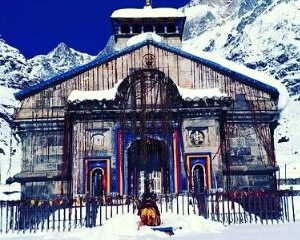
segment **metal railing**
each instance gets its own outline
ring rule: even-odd
[[[136,196],[105,196],[101,197],[79,197],[75,198],[59,197],[49,200],[35,199],[31,199],[19,201],[0,201],[0,233],[16,232],[19,233],[43,231],[70,231],[73,229],[86,227],[89,228],[104,225],[105,221],[117,215],[130,214],[136,214],[141,198]],[[253,191],[208,192],[197,194],[165,194],[156,196],[156,203],[161,214],[170,213],[182,215],[197,215],[213,221],[217,221],[226,224],[258,223],[265,224],[282,223],[295,221],[293,190],[271,192]]]

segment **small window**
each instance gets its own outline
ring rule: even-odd
[[[133,27],[133,33],[141,33],[141,26],[137,24],[134,24]]]
[[[176,28],[175,24],[168,24],[167,27],[167,32],[170,33],[175,33],[176,32]]]
[[[164,33],[164,26],[162,25],[156,25],[156,33]]]
[[[151,25],[145,25],[144,28],[144,32],[153,32],[153,26]]]
[[[121,33],[125,33],[126,34],[130,33],[130,29],[129,25],[125,24],[127,25],[122,25],[121,28]]]

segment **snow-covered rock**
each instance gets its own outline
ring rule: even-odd
[[[81,53],[69,47],[63,43],[59,44],[56,48],[46,55],[39,55],[31,59],[26,59],[17,49],[12,47],[0,38],[0,85],[9,87],[21,89],[33,84],[69,70],[70,68],[82,65],[93,59],[94,57],[84,53]]]
[[[39,55],[33,58],[28,60],[28,71],[30,75],[30,79],[44,79],[67,71],[74,67],[82,65],[92,60],[93,57],[87,54],[79,52],[69,47],[64,43],[60,43],[56,48],[46,55]]]
[[[19,88],[28,84],[29,80],[29,75],[27,72],[27,68],[28,64],[26,59],[25,58],[17,49],[12,47],[6,43],[3,39],[0,38],[0,85],[4,86],[8,86],[14,88]]]

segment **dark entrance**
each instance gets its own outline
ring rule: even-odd
[[[179,107],[182,99],[174,82],[162,72],[155,69],[151,69],[151,64],[147,65],[150,69],[143,69],[135,71],[130,75],[120,84],[116,98],[117,103],[121,109],[120,120],[120,132],[124,136],[129,132],[133,139],[137,139],[130,147],[128,151],[128,194],[142,194],[148,190],[157,193],[167,193],[170,191],[169,158],[168,145],[163,141],[155,140],[150,137],[154,135],[159,136],[164,139],[168,139],[172,136],[174,124],[177,128],[180,120],[177,114],[175,117],[173,109]],[[150,55],[145,59],[151,60]]]
[[[193,170],[193,181],[194,193],[200,193],[204,192],[205,188],[205,176],[204,169],[203,165],[199,165],[199,164],[195,166]]]
[[[162,141],[150,139],[147,139],[146,143],[144,146],[143,141],[139,140],[135,141],[130,147],[128,151],[128,194],[141,194],[147,191],[150,191],[159,194],[164,193],[168,193],[170,190],[169,160],[169,156],[166,143]],[[142,151],[145,151],[145,157],[143,157]]]
[[[98,169],[94,169],[91,173],[91,184],[90,182],[91,190],[91,195],[95,197],[100,196],[102,196],[104,191],[103,187],[104,173],[103,169],[97,168]]]

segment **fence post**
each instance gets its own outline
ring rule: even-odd
[[[23,233],[25,233],[27,225],[26,227],[26,219],[28,222],[27,215],[27,206],[26,202],[22,202],[21,205],[22,209],[21,209],[20,213],[22,217],[22,227]]]
[[[62,198],[63,215],[63,231],[65,231],[66,227],[66,205],[64,204],[66,204]]]
[[[265,214],[266,224],[268,224],[268,215],[267,200],[267,196],[265,193],[264,198],[264,202],[265,210]]]
[[[74,205],[75,211],[74,216],[75,214],[74,219],[75,217],[74,222],[74,228],[77,228],[78,221],[77,208],[77,204],[80,202],[78,201],[79,199],[77,196],[75,200],[74,198]]]
[[[112,197],[110,197],[110,218],[112,218],[113,214],[113,204]]]
[[[44,229],[44,218],[45,220],[44,211],[44,201],[42,201],[40,207],[40,211],[41,215],[40,216],[42,224],[41,226],[41,230],[43,233]]]
[[[256,224],[257,222],[257,194],[255,191],[254,196],[253,200],[254,198],[254,219]]]
[[[55,206],[54,203],[56,202],[52,201],[52,205],[51,209],[52,215],[52,227],[53,233],[55,230],[55,208],[54,210]]]
[[[9,230],[8,226],[9,228],[8,220],[9,222],[9,216],[8,218],[9,214],[9,203],[7,200],[6,204],[5,208],[6,206],[5,215],[6,213],[5,223],[5,230],[7,234]]]
[[[49,200],[47,203],[47,233],[49,231],[50,225],[50,209]]]
[[[239,202],[238,209],[238,214],[239,224],[241,224],[242,215],[241,212],[241,203],[242,199],[241,201],[242,198],[240,193],[238,196],[239,201],[237,202]]]
[[[4,202],[0,201],[0,233],[2,233],[3,229],[2,231],[2,226],[3,216],[2,218],[3,214],[3,203]]]
[[[281,213],[280,198],[280,192],[276,194],[276,199],[275,203],[277,208],[276,216],[277,224],[279,224],[280,215]]]
[[[69,197],[69,203],[68,201],[69,207],[69,226],[68,231],[71,231],[72,225],[72,219],[73,205],[75,201],[73,201],[73,198]]]
[[[236,192],[234,191],[232,196],[231,203],[232,210],[233,214],[233,221],[235,225],[236,222],[236,215],[235,204],[236,196]]]
[[[294,204],[294,200],[293,196],[294,198],[293,194],[294,196],[293,191],[293,187],[290,188],[291,192],[291,196],[292,206],[292,210],[293,222],[295,222],[295,217]]]
[[[118,194],[115,198],[116,202],[116,206],[117,204],[116,209],[116,213],[118,216],[119,212],[119,198]]]
[[[86,212],[85,219],[85,227],[89,227],[89,199],[86,198],[85,201],[85,208]]]
[[[187,214],[190,215],[189,202],[190,201],[189,197],[189,193],[187,193]]]
[[[99,212],[100,226],[102,226],[102,197],[100,197],[99,200]]]
[[[13,233],[14,231],[14,226],[13,228],[14,224],[14,220],[13,222],[14,218],[14,203],[12,200],[10,207],[10,211],[9,224],[9,228]]]
[[[107,207],[108,203],[108,196],[105,196],[105,217],[107,221],[108,219],[108,205]]]
[[[177,210],[177,214],[179,214],[179,193],[177,193],[176,196],[176,204]]]
[[[251,209],[252,203],[251,205],[252,201],[251,203],[251,196],[252,198],[251,194],[252,196],[251,192],[248,192],[248,206],[249,220],[251,224],[252,222],[252,213]]]
[[[224,197],[224,193],[222,193],[222,212],[223,216],[222,214],[223,222],[224,225],[225,223],[225,208]]]
[[[80,219],[80,226],[81,228],[83,224],[82,223],[82,217],[83,219],[82,213],[83,201],[82,197],[80,197],[79,202],[80,206],[79,213],[80,217],[79,215]]]
[[[220,198],[219,194],[218,189],[217,191],[214,195],[213,197],[216,205],[216,208],[215,208],[217,216],[217,221],[220,222],[220,210],[219,199],[220,201],[219,196]]]
[[[167,213],[168,211],[168,197],[166,193],[165,195],[165,209]]]
[[[121,204],[122,212],[122,216],[124,213],[124,196],[121,196]]]
[[[287,221],[289,222],[290,221],[289,210],[289,201],[288,196],[289,198],[289,194],[287,191],[285,198],[286,197],[287,212]]]
[[[230,193],[227,197],[227,201],[228,213],[228,223],[230,226],[231,222],[231,218],[230,205]]]
[[[171,196],[170,206],[171,208],[171,213],[173,213],[173,193],[172,192],[170,196]]]
[[[246,223],[248,222],[247,217],[245,206],[246,206],[246,197],[245,192],[242,192],[242,201],[243,205],[242,203],[243,209],[243,215],[244,219],[243,222]]]
[[[273,226],[274,223],[274,209],[275,211],[274,202],[275,194],[273,191],[271,194],[270,192],[269,203],[271,206],[270,205],[271,215],[271,222]]]
[[[185,213],[184,208],[184,196],[182,194],[182,215],[186,214]]]

